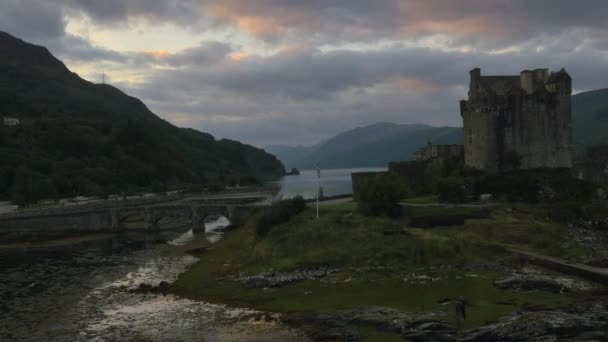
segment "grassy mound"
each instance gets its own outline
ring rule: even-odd
[[[172,291],[180,296],[277,312],[328,312],[365,306],[381,305],[412,312],[443,312],[448,320],[453,320],[453,306],[440,304],[441,299],[465,296],[471,303],[471,319],[466,322],[467,327],[478,326],[526,306],[551,307],[569,305],[575,298],[564,295],[544,292],[520,293],[496,289],[492,283],[503,275],[500,265],[510,264],[516,261],[505,249],[514,247],[552,255],[575,256],[585,251],[576,247],[562,248],[565,238],[562,226],[540,221],[532,214],[518,210],[495,209],[491,219],[467,220],[465,226],[428,229],[409,228],[406,219],[371,218],[358,214],[354,202],[321,208],[321,218],[316,220],[313,210],[307,209],[287,222],[276,226],[264,237],[256,235],[257,216],[240,228],[227,233],[223,240],[205,250],[200,260],[173,285]],[[307,281],[284,287],[269,289],[251,289],[242,287],[236,278],[245,275],[254,275],[262,272],[310,269],[324,266],[337,267],[342,270],[321,281]],[[413,208],[407,208],[408,214],[426,214],[430,211],[439,212],[440,208]]]

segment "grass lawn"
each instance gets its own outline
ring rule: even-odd
[[[286,223],[276,226],[263,238],[255,235],[256,216],[244,226],[226,233],[223,239],[200,256],[200,260],[172,286],[172,291],[180,296],[277,312],[327,312],[363,306],[386,306],[412,312],[431,311],[444,313],[448,321],[453,321],[453,305],[440,305],[440,299],[464,296],[471,302],[470,319],[466,321],[465,327],[475,327],[518,310],[523,306],[557,307],[566,306],[574,300],[573,296],[543,292],[518,292],[499,290],[493,286],[493,281],[506,275],[480,268],[475,271],[464,271],[468,266],[494,264],[511,264],[517,261],[505,248],[511,247],[564,257],[580,255],[586,251],[579,247],[564,248],[564,227],[535,219],[533,215],[518,211],[507,211],[502,208],[495,208],[490,219],[468,220],[464,226],[424,229],[408,228],[406,219],[398,220],[366,217],[358,214],[354,202],[321,208],[321,217],[316,221],[314,210],[307,209]],[[229,276],[252,275],[267,271],[285,271],[316,268],[323,266],[336,267],[342,270],[322,281],[309,281],[275,289],[245,289]],[[430,208],[413,208],[411,214],[417,214]]]
[[[437,199],[435,198],[431,195],[425,195],[423,196],[422,196],[406,198],[401,201],[402,203],[419,204],[431,204],[438,203]]]

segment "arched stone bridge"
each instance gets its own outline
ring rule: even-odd
[[[190,219],[193,231],[197,232],[205,230],[204,223],[205,219],[211,216],[224,216],[230,221],[231,225],[242,225],[254,209],[252,206],[234,205],[208,205],[204,204],[192,205],[173,204],[175,205],[160,205],[144,207],[118,208],[110,210],[112,230],[119,231],[124,229],[124,221],[130,216],[140,216],[144,218],[144,224],[147,231],[155,231],[160,229],[159,224],[160,220],[166,217],[177,217]]]
[[[193,232],[204,232],[204,220],[211,216],[224,216],[230,221],[231,225],[240,225],[250,216],[257,206],[253,204],[242,205],[236,204],[204,203],[183,203],[175,202],[173,203],[123,207],[103,208],[62,208],[34,211],[18,212],[0,215],[0,242],[44,240],[97,233],[117,233],[125,231],[125,221],[130,216],[140,216],[144,218],[145,229],[151,233],[160,230],[159,221],[166,217],[177,217],[191,220]]]

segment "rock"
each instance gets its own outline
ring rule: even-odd
[[[592,331],[590,332],[583,332],[577,335],[573,338],[577,341],[608,341],[608,332],[604,331]]]
[[[584,340],[595,336],[586,334],[590,332],[601,332],[608,331],[608,312],[606,306],[599,304],[595,304],[588,307],[581,307],[572,312],[568,312],[557,310],[532,312],[513,315],[506,318],[497,323],[464,332],[461,341],[475,342],[480,341],[554,341],[571,340],[575,337],[580,337]],[[598,334],[599,341],[605,341],[604,336]]]
[[[455,328],[445,322],[435,319],[427,320],[421,320],[405,324],[401,329],[401,335],[411,341],[455,341]]]
[[[361,339],[357,331],[353,329],[345,327],[339,328],[331,328],[325,329],[311,333],[310,336],[316,341],[355,341]]]
[[[564,292],[569,292],[582,291],[591,289],[591,286],[583,281],[561,276],[550,275],[544,274],[537,270],[529,267],[527,267],[515,273],[505,279],[497,281],[493,284],[497,287],[503,289],[510,289],[518,291],[523,291],[540,290],[563,293]]]
[[[307,270],[279,273],[263,273],[255,276],[238,278],[237,280],[240,281],[242,287],[247,288],[281,287],[303,281],[321,279],[329,275],[338,271],[337,269],[317,269],[313,270]]]
[[[149,290],[153,288],[153,286],[149,284],[143,283],[141,283],[138,287],[137,289],[140,290]]]
[[[191,249],[187,251],[188,254],[199,255],[203,254],[207,252],[209,248],[207,247],[200,247],[202,248],[197,248]]]
[[[241,286],[248,289],[255,288],[263,288],[268,286],[269,285],[269,281],[263,278],[257,278],[251,277],[253,278],[248,278],[241,281]]]
[[[452,300],[451,298],[447,297],[442,299],[441,299],[437,301],[437,303],[442,305],[450,303]]]
[[[170,284],[169,283],[165,281],[161,281],[158,286],[158,290],[164,293],[168,292],[169,288],[170,288]]]

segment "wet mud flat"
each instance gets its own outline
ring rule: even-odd
[[[159,242],[167,238],[139,234],[86,241],[74,245],[47,247],[0,249],[0,317],[0,341],[131,341],[135,340],[156,341],[243,341],[302,340],[299,333],[281,324],[279,318],[260,312],[189,300],[158,293],[132,291],[144,284],[156,286],[162,282],[172,283],[183,272],[199,259],[189,256],[167,256],[172,248],[193,238],[190,231],[172,236],[169,244]],[[210,239],[217,241],[219,234],[210,234]]]

